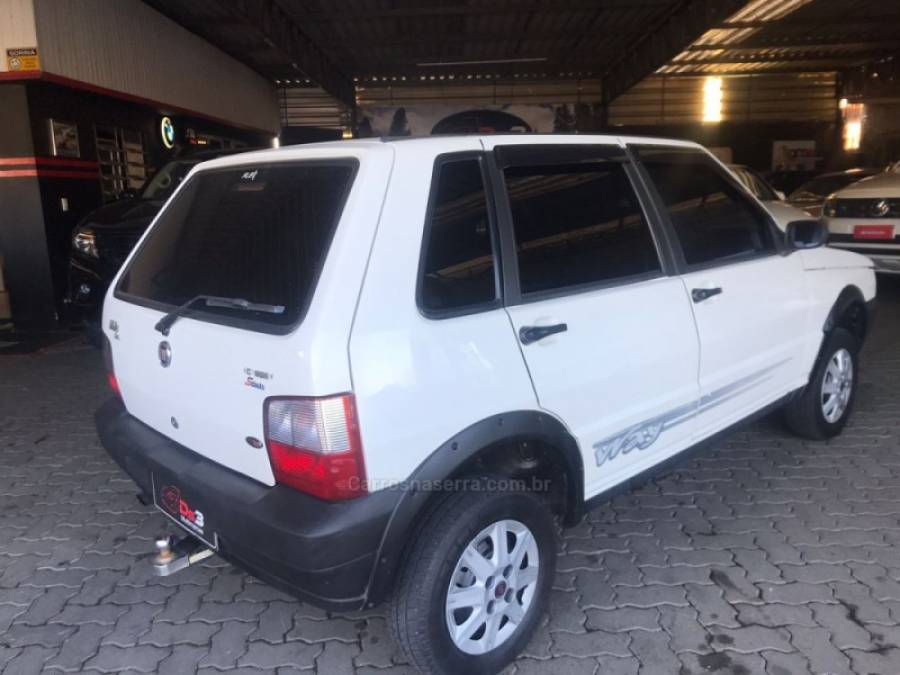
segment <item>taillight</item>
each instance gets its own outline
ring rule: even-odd
[[[351,393],[323,398],[293,397],[273,397],[265,401],[265,438],[273,472],[277,482],[328,501],[347,500],[367,494],[362,448],[354,398]]]
[[[108,338],[104,334],[103,339],[103,354],[107,377],[107,381],[111,389],[116,396],[121,399],[121,392],[114,370],[111,346]]]
[[[107,376],[108,383],[110,387],[113,392],[117,397],[121,398],[121,392],[114,372],[109,372]]]

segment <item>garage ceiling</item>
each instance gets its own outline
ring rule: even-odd
[[[783,0],[764,2],[751,2],[722,25],[709,31],[659,71],[664,74],[725,74],[774,72],[815,72],[845,70],[900,55],[900,44],[896,39],[900,26],[900,4],[887,0]]]
[[[653,72],[676,75],[835,71],[889,58],[899,51],[895,37],[900,31],[900,9],[894,0],[672,0],[366,0],[145,0],[148,4],[268,78],[280,83],[317,84],[344,103],[354,105],[357,82],[432,82],[436,80],[602,79],[604,100],[611,101]]]

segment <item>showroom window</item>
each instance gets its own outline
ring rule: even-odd
[[[711,157],[701,151],[645,148],[639,148],[639,156],[663,202],[680,243],[687,264],[692,266],[725,262],[768,253],[775,248],[768,217],[742,190]]]
[[[426,242],[422,265],[419,305],[427,312],[459,312],[468,308],[479,308],[497,299],[497,283],[488,204],[480,158],[469,158],[438,162],[429,217],[425,232]]]
[[[507,167],[504,172],[515,236],[521,293],[526,294],[607,283],[661,272],[660,262],[649,227],[621,161],[592,161],[588,163]]]

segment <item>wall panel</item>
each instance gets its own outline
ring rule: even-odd
[[[43,70],[48,72],[125,93],[194,111],[238,124],[273,132],[278,130],[278,111],[275,87],[269,81],[138,0],[34,0],[35,19]]]

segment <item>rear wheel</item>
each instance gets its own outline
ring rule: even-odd
[[[552,516],[542,501],[532,494],[517,491],[483,492],[479,490],[454,493],[440,500],[421,523],[402,570],[391,608],[393,634],[412,664],[424,673],[477,675],[498,673],[525,647],[543,612],[555,572],[556,536]]]
[[[860,345],[859,340],[854,335],[843,329],[837,327],[828,337],[807,386],[802,393],[785,407],[785,419],[789,428],[798,435],[815,440],[822,440],[836,436],[842,431],[849,417],[855,398],[858,378],[857,355]]]

